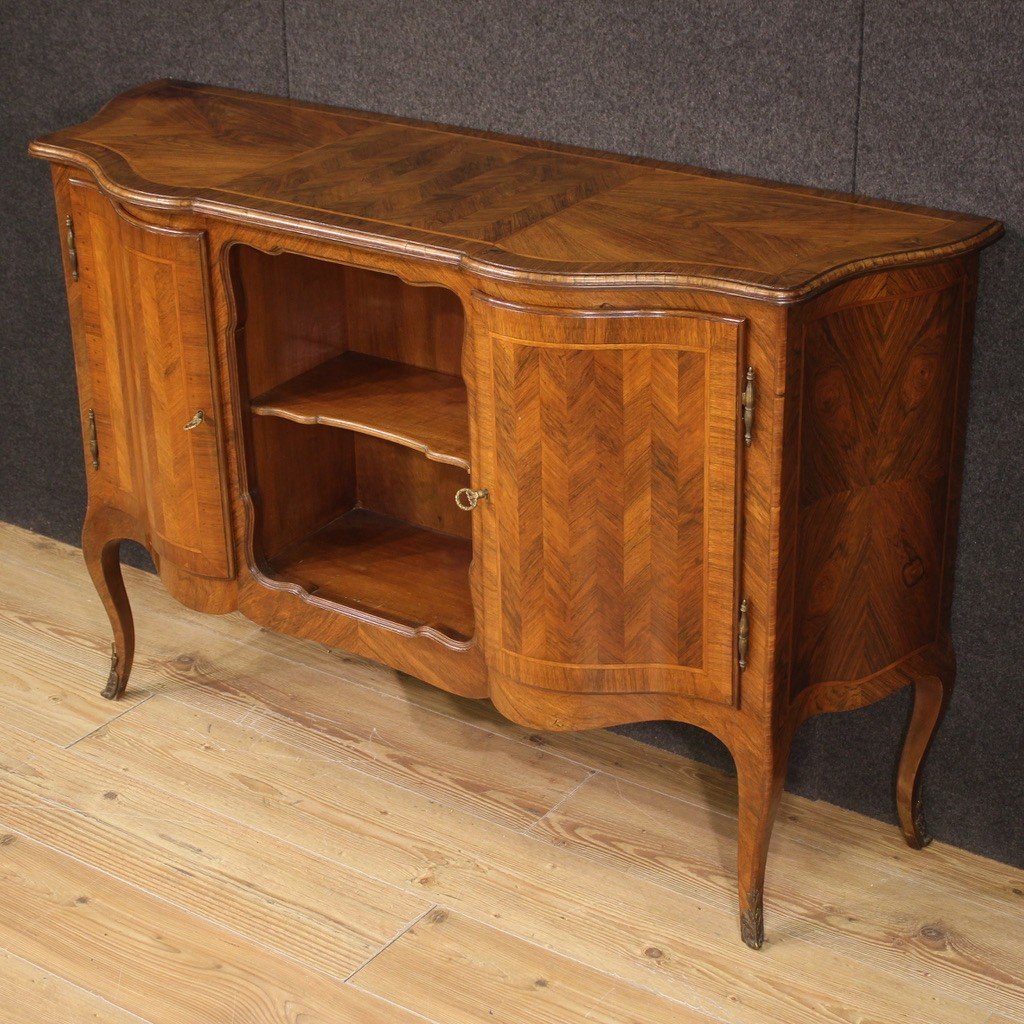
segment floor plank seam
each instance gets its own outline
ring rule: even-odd
[[[359,972],[364,969],[405,935],[429,914],[438,908],[438,904],[431,904],[419,914],[402,926],[396,934],[387,941],[367,959],[352,971],[344,980],[347,983],[351,982]]]
[[[64,746],[62,749],[69,750],[81,741],[86,739],[124,717],[143,705],[157,695],[155,691],[144,691],[147,695],[120,712],[107,721],[90,730]]]
[[[563,805],[578,793],[581,788],[599,773],[597,770],[590,770],[588,774],[573,787],[565,793],[550,807],[541,815],[527,825],[521,830],[523,834],[528,833],[550,816],[557,812]]]
[[[22,963],[41,970],[51,977],[55,978],[76,991],[84,994],[112,1008],[120,1013],[131,1017],[142,1024],[154,1024],[151,1018],[146,1018],[118,1003],[113,1002],[101,994],[90,989],[45,966],[14,952],[6,947],[0,947],[3,952]],[[65,1021],[61,1021],[60,1024],[78,1024],[70,1019]]]

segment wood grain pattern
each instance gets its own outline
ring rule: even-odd
[[[419,529],[392,518],[357,507],[276,556],[270,566],[275,578],[296,584],[312,598],[358,610],[367,616],[402,625],[408,630],[438,632],[457,642],[468,642],[474,633],[474,615],[468,584],[471,547],[465,540]]]
[[[997,222],[637,160],[166,81],[126,93],[85,124],[33,143],[32,152],[53,161],[58,223],[80,222],[78,279],[64,253],[87,460],[94,421],[100,465],[93,467],[83,549],[113,629],[116,662],[106,694],[123,693],[134,656],[134,628],[116,556],[123,538],[146,543],[171,594],[192,610],[241,613],[263,627],[375,659],[459,695],[491,698],[500,712],[533,729],[569,730],[663,717],[707,728],[729,748],[737,768],[737,878],[743,939],[761,946],[767,855],[795,731],[809,715],[861,707],[909,684],[921,695],[901,755],[896,804],[909,842],[923,842],[917,806],[922,766],[953,682],[949,621],[978,250],[1000,235]],[[743,442],[739,401],[749,367],[756,399],[749,445]],[[454,508],[453,492],[466,484],[486,495],[471,514]],[[739,608],[748,609],[745,667],[739,671]],[[198,405],[206,414],[191,432],[181,429]]]
[[[346,978],[382,948],[395,934],[431,907],[430,902],[309,855],[263,832],[200,809],[179,797],[131,779],[113,777],[106,768],[39,741],[31,741],[0,724],[5,759],[0,769],[0,797],[5,825],[31,835],[52,849],[104,872],[116,864],[118,877],[192,914],[334,978]]]
[[[56,976],[43,968],[30,963],[6,951],[0,950],[0,1024],[53,1024],[57,1021],[73,1021],[77,1024],[138,1024],[140,1018],[128,1011],[115,1006],[95,995]]]
[[[55,852],[15,832],[5,829],[0,834],[0,897],[13,914],[0,916],[0,943],[18,956],[47,963],[59,975],[154,1022],[201,1020],[226,1024],[243,1019],[255,1022],[335,1021],[339,1012],[375,1024],[398,1021],[408,1024],[421,1019],[371,996],[269,954],[226,931],[209,926],[151,896]]]
[[[431,911],[352,978],[354,985],[408,1008],[414,1008],[448,1024],[470,1024],[486,1019],[499,1024],[552,1024],[570,1020],[591,1021],[595,1024],[710,1024],[715,1018],[682,1004],[620,981],[502,933],[439,908]],[[452,986],[451,974],[472,974],[473,985]]]
[[[601,283],[635,283],[642,274],[652,283],[698,286],[792,302],[854,273],[978,248],[1000,234],[997,222],[640,160],[251,95],[187,83],[156,82],[119,97],[88,122],[35,141],[33,155],[89,169],[119,199],[159,208],[187,210],[245,222],[270,220],[289,231],[348,241],[371,232],[390,249],[450,261],[467,258],[477,272],[496,277],[557,283],[561,275],[585,275]]]
[[[479,414],[493,421],[494,450],[481,470],[492,493],[485,514],[484,556],[490,616],[496,625],[488,655],[494,669],[525,685],[588,692],[672,691],[730,703],[734,684],[736,476],[738,435],[736,401],[739,332],[737,323],[673,311],[604,310],[591,312],[515,306],[479,299],[477,309],[486,326],[484,368],[492,389]]]
[[[811,319],[805,323],[797,595],[792,685],[795,692],[814,682],[865,677],[940,638],[945,536],[953,438],[950,411],[954,406],[963,299],[963,279],[945,287],[904,296],[880,295]]]

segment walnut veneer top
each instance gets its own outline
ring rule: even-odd
[[[187,208],[225,218],[409,252],[448,262],[460,262],[487,276],[571,284],[620,283],[691,285],[790,303],[855,273],[978,249],[996,239],[1003,229],[996,221],[507,137],[185,83],[161,81],[122,94],[89,121],[38,140],[29,149],[34,155],[87,168],[114,197],[144,206]]]

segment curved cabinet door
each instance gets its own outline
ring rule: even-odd
[[[119,251],[118,222],[109,203],[95,187],[72,181],[67,188],[67,205],[61,208],[61,241],[64,249],[68,299],[77,370],[90,501],[95,504],[115,508],[138,520],[142,515],[142,489],[136,457],[133,372],[129,352],[122,344],[119,323],[120,293],[116,269],[109,264]],[[74,276],[71,269],[68,237],[74,239]],[[58,187],[58,204],[63,193]]]
[[[561,310],[518,306],[476,297],[478,381],[477,398],[480,480],[490,496],[478,506],[484,538],[485,644],[489,665],[511,683],[577,693],[672,693],[731,703],[735,691],[736,570],[739,365],[742,322],[694,312],[662,310]]]
[[[157,554],[188,573],[222,579],[232,578],[233,568],[214,374],[211,322],[207,292],[207,259],[204,233],[145,225],[111,203],[93,186],[72,181],[69,191],[84,300],[87,346],[97,392],[106,395],[98,414],[100,473],[112,477],[110,491],[133,490],[132,514],[145,517],[151,544]]]

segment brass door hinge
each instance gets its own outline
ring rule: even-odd
[[[76,283],[79,279],[79,273],[77,252],[74,228],[72,217],[68,215],[65,222],[68,257],[72,278]]]
[[[88,412],[89,434],[89,448],[91,456],[92,468],[99,469],[99,450],[97,433],[95,411],[90,408]]]
[[[746,371],[745,384],[741,399],[743,426],[744,424],[744,444],[749,447],[752,443],[752,434],[754,423],[755,399],[754,370],[751,365]]]
[[[745,597],[740,604],[737,640],[738,664],[740,669],[744,670],[747,666],[747,658],[749,646],[749,600]]]

